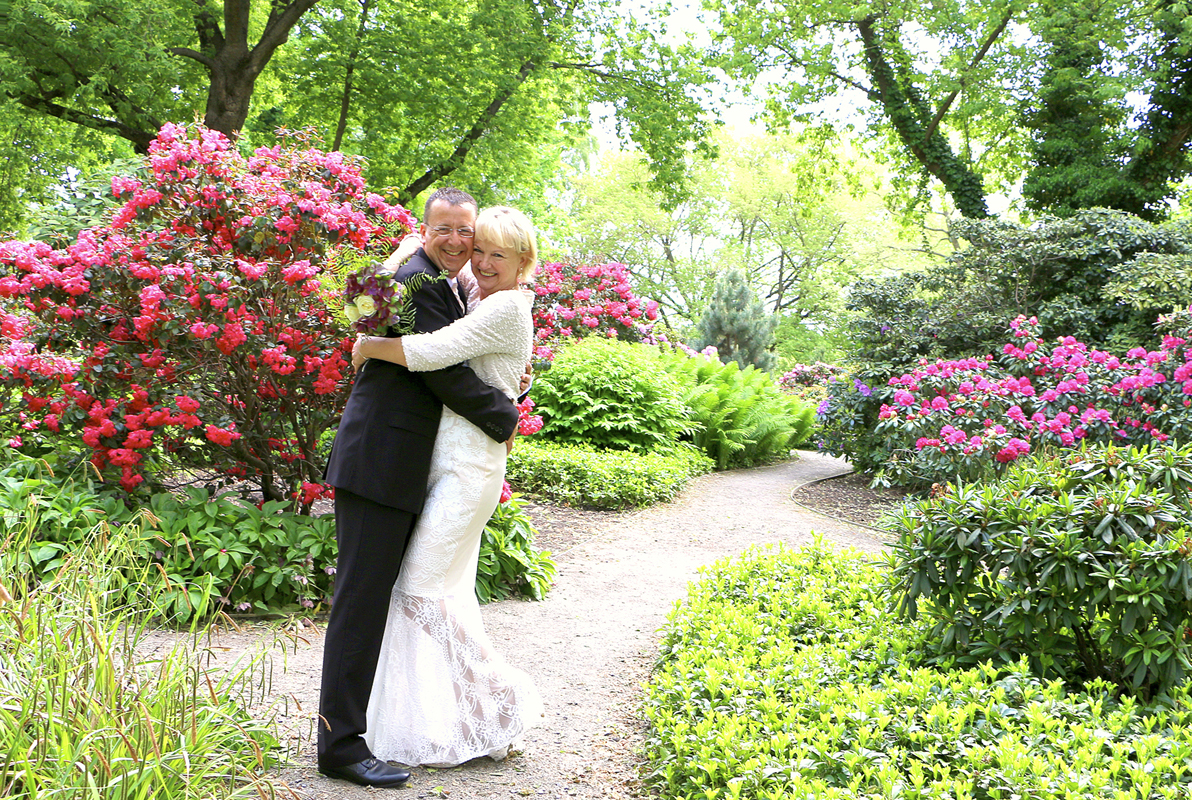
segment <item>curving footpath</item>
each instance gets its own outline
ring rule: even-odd
[[[561,798],[630,798],[643,796],[637,772],[645,731],[638,718],[642,686],[655,657],[659,629],[702,566],[740,553],[752,545],[782,542],[795,547],[811,542],[814,532],[839,545],[876,553],[882,545],[868,529],[821,515],[791,501],[791,492],[801,485],[851,471],[845,461],[815,453],[801,453],[799,460],[769,467],[712,474],[698,479],[673,503],[631,513],[588,514],[586,530],[570,532],[575,543],[556,555],[560,570],[555,587],[544,602],[507,601],[484,607],[486,628],[509,660],[528,671],[536,680],[548,710],[538,726],[527,734],[523,751],[501,764],[482,759],[451,770],[417,769],[404,790],[368,790],[320,777],[314,770],[312,747],[299,732],[297,763],[282,775],[300,798],[448,797],[457,800],[530,797]],[[284,673],[275,668],[273,694],[292,698],[290,723],[297,729],[316,706],[321,639],[313,635],[288,653]]]

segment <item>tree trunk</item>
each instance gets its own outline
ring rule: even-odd
[[[194,18],[200,44],[200,51],[184,48],[171,48],[170,53],[193,59],[204,65],[210,77],[210,82],[204,120],[206,126],[232,137],[236,136],[246,120],[256,80],[266,66],[275,51],[288,40],[289,33],[300,18],[318,0],[293,0],[283,5],[282,0],[274,0],[264,29],[258,42],[250,48],[248,40],[251,0],[224,0],[223,32],[204,0],[196,0],[197,6]]]
[[[209,128],[222,132],[231,138],[236,136],[247,118],[252,95],[259,72],[253,67],[248,49],[228,47],[219,53],[210,69],[210,84],[203,123]]]
[[[367,26],[367,20],[371,5],[371,0],[361,0],[361,13],[355,41],[347,61],[339,118],[331,150],[339,150],[345,133],[353,88],[354,70],[362,45]]]

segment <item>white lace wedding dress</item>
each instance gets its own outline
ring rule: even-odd
[[[481,756],[503,759],[510,745],[542,715],[542,702],[528,675],[508,664],[496,651],[484,630],[474,587],[482,531],[498,502],[505,470],[506,448],[445,407],[434,447],[427,500],[412,535],[392,594],[380,657],[367,712],[366,741],[376,757],[409,765],[450,766]],[[402,338],[409,368],[420,372],[466,361],[482,380],[514,397],[531,351],[532,322],[530,301],[517,289],[494,293],[480,302],[472,313],[439,331]]]

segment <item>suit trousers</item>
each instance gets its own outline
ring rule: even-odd
[[[338,487],[335,494],[335,511],[339,551],[333,601],[325,635],[318,730],[318,764],[323,769],[339,767],[365,760],[372,755],[362,736],[366,728],[366,714],[390,603],[390,598],[417,515],[377,503]]]

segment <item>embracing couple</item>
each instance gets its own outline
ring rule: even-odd
[[[542,715],[541,699],[528,676],[504,662],[484,632],[474,586],[482,531],[497,505],[519,415],[514,403],[532,350],[531,303],[519,287],[530,278],[537,261],[535,234],[524,214],[502,206],[479,213],[475,199],[458,189],[440,189],[428,200],[420,229],[423,245],[396,272],[400,281],[419,273],[446,276],[414,292],[415,334],[398,338],[360,337],[352,353],[357,375],[328,463],[326,481],[335,487],[335,512],[339,550],[335,591],[325,637],[318,733],[318,768],[323,774],[368,786],[400,786],[409,779],[409,771],[389,764],[452,766],[480,756],[503,759],[513,741]],[[471,282],[456,280],[470,259]]]

